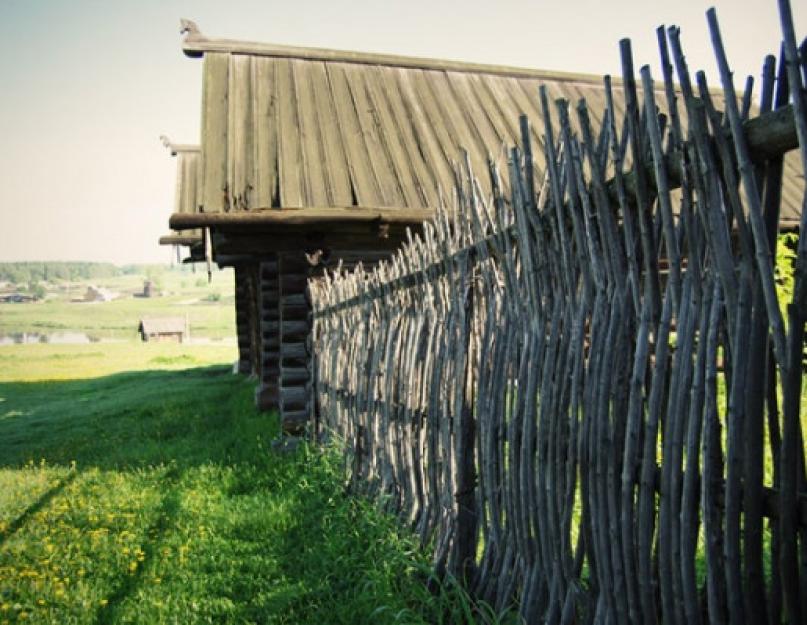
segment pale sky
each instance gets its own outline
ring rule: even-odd
[[[718,84],[705,17],[706,8],[716,5],[726,48],[739,88],[748,73],[758,76],[765,53],[778,53],[780,33],[776,0],[701,1],[589,0],[307,0],[276,2],[268,0],[115,0],[0,0],[0,260],[88,260],[116,262],[168,262],[170,251],[157,245],[173,206],[175,162],[157,139],[163,133],[178,143],[199,143],[202,62],[182,55],[179,18],[194,19],[205,35],[265,42],[443,58],[577,72],[620,75],[619,38],[628,37],[633,41],[636,69],[648,62],[658,78],[656,26],[678,24],[691,69],[705,69],[714,87]],[[798,39],[807,36],[807,2],[792,0]]]

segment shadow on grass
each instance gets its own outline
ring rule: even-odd
[[[72,471],[62,479],[55,485],[45,492],[8,525],[4,532],[0,532],[0,548],[12,536],[34,515],[45,507],[53,498],[64,490],[75,478],[78,473]]]
[[[164,485],[167,491],[164,495],[159,509],[154,520],[144,535],[151,537],[143,545],[144,559],[134,574],[118,576],[118,583],[105,606],[101,607],[96,614],[95,623],[101,625],[118,622],[119,607],[126,599],[134,594],[142,583],[147,564],[155,555],[166,533],[173,524],[180,510],[180,493],[177,487],[177,483],[181,477],[180,471],[173,467],[164,477]]]
[[[127,563],[112,559],[95,587],[107,603],[90,608],[82,622],[262,622],[275,624],[437,622],[425,606],[434,603],[420,576],[426,560],[415,558],[416,540],[403,536],[394,519],[367,502],[349,496],[344,489],[341,457],[302,446],[294,453],[272,454],[269,442],[279,431],[276,414],[259,414],[254,407],[254,382],[231,374],[228,365],[173,371],[130,372],[80,381],[0,384],[0,418],[0,446],[0,466],[21,467],[31,460],[68,466],[73,462],[92,477],[83,492],[91,503],[119,484],[126,484],[132,494],[139,482],[158,493],[131,528],[141,536],[142,560],[131,573]],[[162,547],[180,548],[193,542],[185,564],[160,557]],[[128,476],[92,476],[94,468],[111,472],[127,472]],[[151,589],[149,571],[162,576],[158,592]],[[46,494],[36,505],[44,507],[58,492]],[[36,511],[31,511],[16,523],[22,526]],[[162,607],[164,597],[170,597],[171,606]],[[83,511],[74,522],[83,523]]]
[[[0,466],[15,468],[30,460],[68,466],[74,461],[82,468],[94,467],[111,470],[130,470],[173,462],[181,469],[208,463],[232,465],[251,461],[255,456],[255,445],[243,444],[258,437],[271,438],[278,430],[277,415],[256,412],[253,400],[254,382],[232,374],[229,365],[166,371],[136,371],[83,380],[0,383]]]

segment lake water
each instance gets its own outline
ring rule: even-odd
[[[82,332],[74,331],[58,331],[47,333],[22,333],[0,334],[0,345],[25,344],[45,343],[56,344],[85,344],[103,342],[118,342],[122,339],[113,339],[103,338]]]
[[[48,344],[79,344],[102,343],[114,343],[127,342],[126,338],[103,338],[95,335],[77,331],[57,331],[48,333],[20,333],[0,334],[0,345],[29,344],[43,343]],[[207,337],[192,337],[184,344],[206,344],[233,345],[237,343],[236,337],[227,337],[220,339],[215,339]]]

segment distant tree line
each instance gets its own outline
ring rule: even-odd
[[[43,282],[74,281],[91,281],[123,275],[138,274],[144,274],[150,277],[157,275],[165,269],[163,266],[134,264],[119,266],[109,263],[94,262],[50,261],[48,262],[12,262],[0,263],[0,281],[12,283],[18,285],[28,285]]]

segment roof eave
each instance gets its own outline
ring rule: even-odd
[[[202,241],[202,237],[197,236],[179,235],[167,235],[159,238],[159,245],[171,245],[194,246]]]
[[[183,230],[206,227],[249,226],[280,226],[301,227],[316,226],[321,228],[328,224],[337,225],[383,224],[398,225],[418,225],[433,218],[435,213],[434,209],[388,208],[307,208],[303,209],[271,209],[218,213],[173,213],[168,223],[173,230]]]
[[[185,55],[192,58],[201,58],[207,52],[212,52],[272,57],[398,67],[402,68],[499,75],[518,78],[537,79],[565,82],[602,83],[602,75],[533,69],[528,68],[421,57],[415,57],[381,53],[374,53],[293,46],[207,37],[200,32],[195,24],[189,20],[182,20],[183,31],[186,35],[182,43],[182,48]],[[619,78],[613,78],[614,84],[622,84]]]
[[[199,153],[201,149],[199,145],[173,143],[166,135],[161,135],[160,140],[163,144],[170,152],[172,156],[176,156],[179,153]]]

